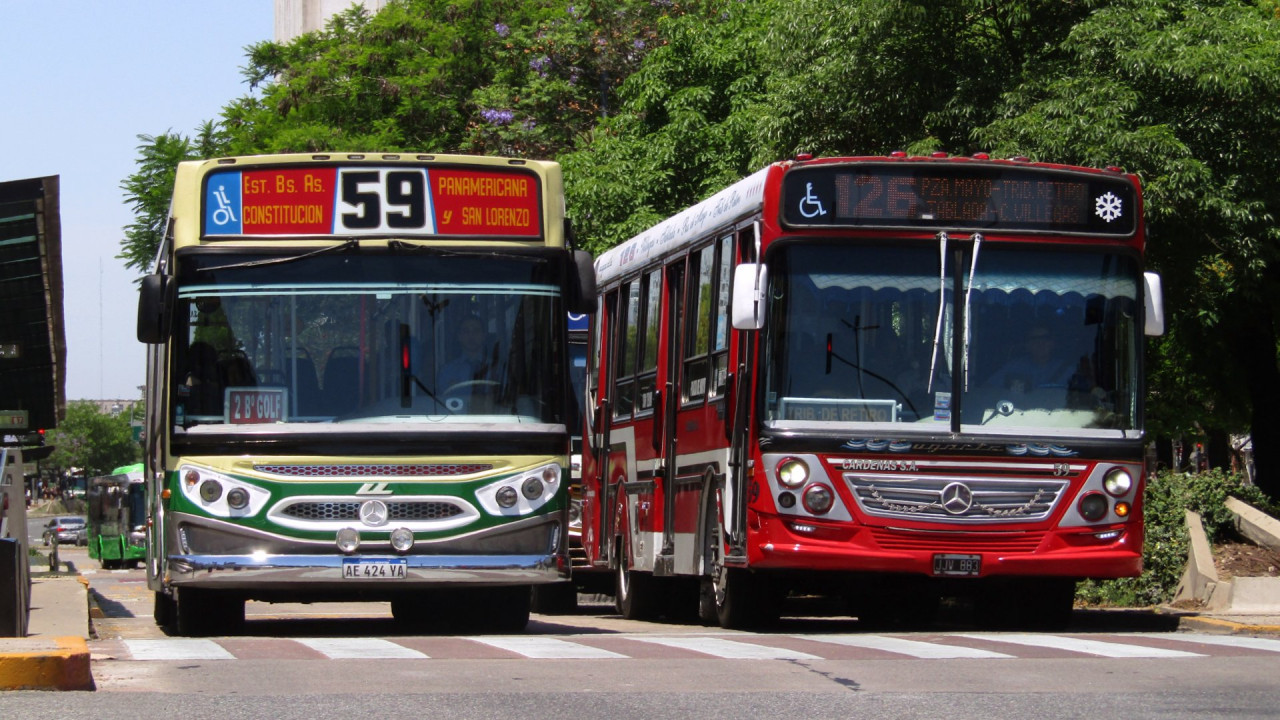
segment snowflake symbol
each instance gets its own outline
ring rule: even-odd
[[[1111,192],[1107,193],[1097,198],[1095,204],[1095,214],[1109,223],[1119,218],[1122,213],[1122,203],[1120,199]]]

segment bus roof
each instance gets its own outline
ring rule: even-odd
[[[708,198],[666,219],[645,231],[602,254],[595,263],[598,284],[603,286],[637,266],[641,266],[672,251],[720,226],[727,226],[739,219],[759,211],[763,203],[765,179],[771,169],[779,165],[774,164],[738,181]]]
[[[203,244],[270,247],[285,245],[321,247],[355,239],[376,244],[404,240],[437,244],[471,244],[564,246],[563,180],[560,166],[556,162],[480,156],[397,153],[299,153],[218,158],[179,163],[170,213],[173,249]]]

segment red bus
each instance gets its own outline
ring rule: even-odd
[[[929,618],[943,598],[963,598],[981,618],[1004,624],[1064,625],[1070,617],[1077,580],[1136,576],[1143,568],[1143,337],[1164,331],[1159,277],[1143,270],[1144,231],[1139,180],[1123,171],[975,157],[910,157],[898,152],[888,157],[808,158],[773,164],[597,257],[600,305],[591,336],[583,474],[583,543],[590,569],[614,572],[617,609],[628,618],[699,613],[703,621],[733,628],[774,621],[789,593],[841,598],[859,619],[888,622]]]

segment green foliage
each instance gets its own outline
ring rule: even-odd
[[[125,266],[144,272],[150,269],[165,233],[177,164],[182,161],[211,156],[215,145],[213,124],[207,122],[200,130],[195,141],[178,134],[166,133],[157,136],[139,135],[137,171],[122,182],[121,188],[125,193],[125,199],[134,212],[135,220],[125,228],[125,238],[122,244],[122,252],[116,257],[125,261]]]
[[[127,229],[121,257],[140,270],[152,260],[163,226],[173,163],[194,155],[336,150],[507,154],[558,159],[564,164],[569,213],[584,247],[600,252],[768,163],[797,153],[865,155],[897,150],[1018,155],[1055,162],[1124,167],[1143,177],[1150,266],[1163,275],[1169,335],[1148,345],[1150,428],[1164,435],[1253,432],[1260,483],[1280,498],[1280,424],[1268,414],[1280,401],[1280,288],[1273,279],[1280,256],[1280,195],[1273,190],[1280,163],[1280,10],[1275,0],[647,0],[394,0],[374,16],[357,7],[336,15],[325,30],[282,43],[263,42],[250,47],[246,77],[255,93],[232,101],[195,142],[169,134],[143,139],[139,171],[123,185],[139,220]]]
[[[141,447],[133,440],[128,413],[114,416],[101,413],[95,403],[87,401],[75,401],[68,404],[65,418],[57,428],[48,432],[46,443],[56,447],[45,465],[63,474],[70,472],[72,468],[80,468],[87,477],[107,474],[116,467],[137,462],[141,459]]]
[[[686,4],[685,14],[666,18],[658,26],[662,44],[651,51],[638,70],[625,81],[618,93],[622,102],[618,114],[599,123],[590,139],[575,152],[559,157],[565,168],[570,214],[588,249],[601,252],[674,212],[700,200],[759,168],[754,136],[767,73],[762,60],[763,32],[776,3],[766,0],[711,0]]]
[[[1189,539],[1185,522],[1185,511],[1190,510],[1199,514],[1210,542],[1215,542],[1230,534],[1234,515],[1224,506],[1227,497],[1235,497],[1276,517],[1277,509],[1257,487],[1243,484],[1241,476],[1215,470],[1191,474],[1162,472],[1149,479],[1143,499],[1146,530],[1144,549],[1144,570],[1139,577],[1081,583],[1077,597],[1088,603],[1119,606],[1151,606],[1171,601],[1186,566],[1189,549]]]

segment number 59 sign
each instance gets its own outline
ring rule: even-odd
[[[206,180],[203,211],[205,235],[276,236],[320,235],[333,236],[455,236],[540,237],[542,232],[541,194],[537,175],[520,169],[470,170],[444,167],[328,165],[316,166],[231,170],[211,173]]]

